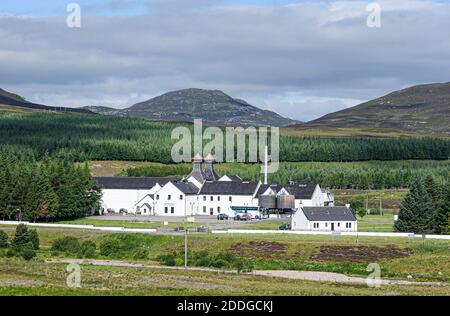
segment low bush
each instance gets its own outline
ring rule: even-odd
[[[66,237],[59,238],[54,241],[53,241],[51,249],[52,251],[63,252],[71,254],[78,254],[80,251],[80,244],[77,238],[70,236],[64,236]]]
[[[39,238],[36,230],[29,230],[27,226],[23,224],[19,224],[16,228],[15,235],[11,243],[11,247],[19,253],[22,249],[28,249],[39,250]]]
[[[149,253],[148,249],[140,248],[142,249],[138,249],[133,252],[133,259],[140,260],[144,259],[148,259]]]
[[[116,234],[112,235],[105,236],[101,243],[99,247],[101,256],[103,256],[120,259],[125,258],[142,259],[146,259],[148,258],[150,246],[155,243],[160,242],[168,237],[166,236],[151,236],[143,234]]]
[[[34,249],[28,248],[29,249],[24,249],[20,252],[20,256],[24,259],[28,261],[35,257],[36,257],[36,253]]]
[[[8,238],[9,238],[7,234],[2,230],[0,230],[0,248],[7,248],[8,246]]]
[[[89,240],[88,240],[86,241],[85,241],[81,244],[79,254],[84,258],[91,258],[95,257],[96,253],[96,244],[93,242]]]
[[[248,272],[253,271],[254,267],[251,261],[241,258],[236,257],[233,253],[227,252],[221,252],[217,254],[210,254],[206,251],[200,251],[202,252],[190,253],[188,255],[188,264],[192,266],[203,267],[211,267],[223,269],[237,269],[238,272]],[[178,266],[184,264],[184,252],[174,252],[162,255],[160,255],[155,259],[162,264],[168,266]]]
[[[180,259],[184,261],[184,260],[178,257],[177,258],[177,253],[173,252],[174,253],[163,254],[165,255],[160,255],[155,259],[158,261],[162,264],[166,266],[175,266],[176,264],[176,259]]]

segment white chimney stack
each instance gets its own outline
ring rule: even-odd
[[[267,185],[268,183],[267,175],[268,171],[268,147],[266,144],[265,149],[265,153],[264,170],[264,184]]]

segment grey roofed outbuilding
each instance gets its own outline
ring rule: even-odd
[[[201,189],[199,193],[201,195],[253,195],[255,192],[259,184],[258,182],[250,181],[237,182],[231,181],[233,182],[225,181],[217,181],[213,182],[205,182]]]
[[[197,195],[198,191],[199,191],[198,187],[193,184],[194,183],[186,182],[182,182],[172,181],[171,183],[176,187],[182,192],[186,195]]]
[[[174,180],[174,178],[152,177],[93,177],[93,179],[101,188],[106,189],[145,189],[149,190],[154,187],[157,183],[162,186],[169,182]]]
[[[351,208],[344,206],[338,206],[336,207],[302,207],[301,209],[309,221],[356,221],[357,219],[353,214]]]
[[[314,192],[316,188],[316,185],[307,185],[303,184],[291,185],[284,185],[275,184],[271,185],[262,185],[259,189],[257,194],[258,196],[264,193],[269,187],[277,193],[283,189],[283,188],[289,192],[289,194],[294,195],[296,200],[297,199],[311,199]]]

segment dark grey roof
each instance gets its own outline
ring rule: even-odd
[[[186,195],[195,195],[198,193],[199,189],[198,187],[193,184],[189,182],[178,182],[172,181],[171,183]]]
[[[221,177],[215,172],[213,162],[206,162],[205,167],[204,173],[207,181],[216,181]]]
[[[188,178],[192,176],[193,177],[198,181],[201,183],[203,183],[207,178],[202,168],[202,166],[201,162],[194,162],[193,168],[192,172],[186,177]]]
[[[340,206],[336,207],[302,207],[303,212],[309,221],[356,221],[356,217],[353,214],[351,208],[347,208],[346,206]]]
[[[252,181],[248,182],[242,181],[244,182],[217,181],[213,182],[205,182],[200,191],[199,194],[206,195],[253,195],[258,186],[258,183]]]
[[[258,196],[264,193],[269,187],[271,188],[277,193],[283,188],[289,192],[289,194],[294,195],[296,200],[297,199],[311,199],[316,187],[316,185],[306,185],[302,184],[292,185],[284,185],[275,184],[271,185],[262,185],[259,189],[257,194]]]
[[[154,187],[158,182],[161,186],[174,179],[175,178],[150,177],[95,177],[93,178],[98,184],[98,185],[104,189],[150,189]]]

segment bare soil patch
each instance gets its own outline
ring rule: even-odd
[[[311,260],[320,261],[347,262],[356,262],[358,263],[371,262],[383,259],[389,259],[407,257],[413,253],[412,249],[400,248],[393,246],[380,247],[374,246],[359,246],[355,247],[349,246],[338,246],[330,245],[328,246],[320,246],[310,257]]]

